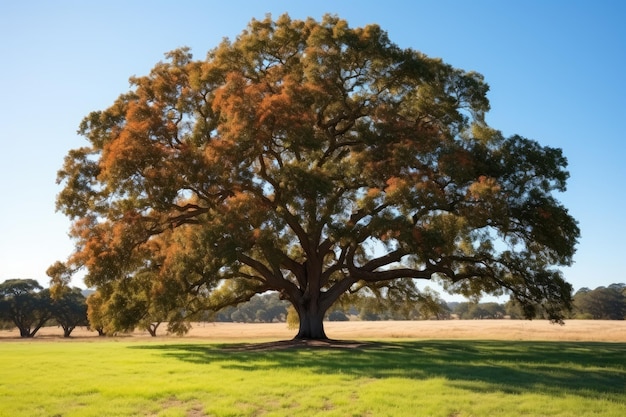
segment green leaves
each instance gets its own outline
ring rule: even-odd
[[[488,86],[480,74],[464,71],[410,49],[399,49],[376,24],[354,29],[336,16],[298,21],[285,16],[255,20],[234,40],[223,42],[202,60],[194,61],[187,47],[170,52],[147,76],[131,78],[132,91],[121,95],[110,108],[88,115],[79,128],[90,145],[70,152],[58,177],[63,186],[56,206],[72,219],[77,252],[69,259],[70,268],[88,267],[87,281],[100,285],[137,277],[150,264],[154,269],[153,281],[187,283],[175,291],[188,292],[200,288],[211,293],[222,280],[233,280],[232,297],[218,296],[219,300],[237,300],[256,291],[278,290],[303,312],[324,310],[365,276],[368,282],[437,277],[453,290],[472,296],[509,291],[523,300],[568,304],[568,288],[549,266],[570,264],[579,232],[577,224],[551,193],[564,191],[568,174],[562,152],[517,135],[507,138],[486,124]]]
[[[49,291],[41,287],[36,280],[30,279],[9,279],[0,284],[0,319],[11,322],[20,329],[20,337],[34,337],[37,332],[52,316],[52,311],[51,306],[52,302]]]

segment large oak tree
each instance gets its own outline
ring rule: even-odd
[[[558,322],[571,302],[571,287],[555,267],[571,264],[580,229],[553,193],[565,191],[568,175],[562,151],[519,136],[506,137],[486,124],[488,86],[479,73],[462,71],[414,50],[398,48],[376,24],[351,29],[345,21],[330,15],[320,20],[292,20],[285,14],[277,19],[253,20],[235,40],[225,40],[202,60],[194,60],[188,49],[174,50],[146,76],[131,78],[132,88],[105,110],[92,112],[83,121],[78,132],[88,140],[84,147],[70,151],[57,178],[64,186],[58,197],[58,208],[71,218],[76,249],[66,263],[68,272],[85,267],[88,286],[104,287],[150,273],[155,279],[155,291],[183,291],[194,296],[197,306],[187,305],[183,311],[228,305],[249,299],[253,294],[273,290],[292,303],[301,318],[297,338],[324,338],[323,316],[342,295],[369,288],[381,293],[419,299],[415,280],[436,280],[451,292],[472,296],[507,293],[527,308],[528,317],[538,303]]]

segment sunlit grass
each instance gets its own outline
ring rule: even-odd
[[[241,416],[412,416],[460,417],[479,416],[626,416],[626,343],[471,341],[389,341],[370,343],[358,348],[313,348],[255,351],[237,350],[237,345],[205,344],[199,341],[121,341],[105,340],[96,342],[74,341],[70,342],[14,341],[0,343],[0,416],[78,416],[140,416],[163,417]]]

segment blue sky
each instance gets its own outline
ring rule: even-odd
[[[624,79],[626,59],[626,2],[602,0],[444,1],[337,1],[246,1],[238,0],[216,1],[25,1],[0,1],[0,281],[11,278],[34,278],[47,285],[46,268],[56,260],[63,259],[73,250],[67,234],[69,222],[61,213],[55,213],[54,200],[60,189],[54,182],[66,151],[84,144],[76,132],[80,120],[91,111],[109,107],[118,95],[128,90],[128,77],[146,74],[169,50],[189,45],[196,58],[201,58],[224,37],[234,38],[252,18],[287,13],[293,18],[320,17],[325,13],[337,14],[354,27],[376,22],[387,31],[391,40],[402,47],[411,47],[463,69],[482,72],[491,88],[489,95],[492,108],[486,120],[506,135],[518,134],[564,150],[571,174],[568,191],[558,197],[580,223],[582,234],[574,266],[562,270],[575,289],[626,282],[623,263],[626,258],[625,186],[626,182],[624,126],[626,119],[626,89]]]

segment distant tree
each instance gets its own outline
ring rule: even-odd
[[[366,309],[368,308],[363,308],[359,314],[359,318],[364,321],[377,321],[381,320],[381,315],[375,311],[371,310]]]
[[[13,322],[6,320],[2,317],[0,315],[0,330],[9,330],[15,327],[15,325]]]
[[[450,318],[450,310],[444,300],[434,291],[428,288],[427,287],[418,303],[420,317],[424,319],[429,319],[433,318],[438,320]]]
[[[271,322],[271,319],[265,309],[260,309],[258,311],[257,309],[255,316],[256,320],[254,321],[259,322],[263,322],[268,323],[266,322]]]
[[[52,313],[50,293],[48,289],[44,289],[36,280],[30,279],[10,279],[0,284],[0,316],[3,320],[11,322],[19,329],[21,337],[28,338],[34,337],[41,327],[52,317]]]
[[[349,318],[344,312],[337,310],[334,311],[328,314],[328,320],[331,321],[349,321]]]
[[[454,308],[453,313],[456,314],[459,319],[467,319],[469,318],[470,302],[456,302]]]
[[[506,137],[486,124],[488,86],[480,74],[461,70],[411,49],[402,49],[390,41],[386,32],[376,24],[354,29],[338,17],[327,15],[321,20],[293,20],[285,14],[277,19],[254,20],[234,41],[225,40],[198,62],[185,47],[171,53],[146,76],[131,78],[132,90],[121,95],[109,108],[88,114],[78,130],[87,140],[86,146],[69,151],[57,180],[63,184],[56,206],[72,220],[71,232],[77,248],[65,264],[68,271],[86,267],[85,283],[99,288],[134,279],[149,264],[155,267],[155,279],[178,281],[174,287],[215,310],[246,301],[255,294],[274,290],[293,305],[301,321],[296,339],[324,339],[323,317],[342,295],[386,283],[389,290],[418,292],[414,280],[438,280],[448,291],[469,296],[510,293],[531,317],[537,304],[542,304],[551,320],[561,321],[563,307],[570,307],[572,289],[555,267],[571,264],[579,234],[577,223],[553,194],[566,190],[567,162],[561,151],[519,136]],[[176,257],[187,262],[152,262]],[[153,245],[159,236],[171,235],[160,245]]]
[[[473,302],[462,302],[456,304],[454,311],[460,319],[501,319],[507,314],[507,306],[494,302],[479,303]],[[519,318],[523,317],[523,312],[521,310],[514,312],[515,318]],[[514,307],[514,303],[508,307],[511,311]]]
[[[524,313],[522,307],[514,300],[509,300],[504,304],[505,314],[511,319],[520,319],[524,318]]]
[[[209,318],[207,318],[207,321],[214,320],[212,321],[223,322],[230,322],[234,321],[232,317],[232,313],[236,310],[236,306],[227,306],[216,312]]]
[[[614,290],[626,296],[626,284],[624,283],[615,283],[608,286],[609,289]]]
[[[474,311],[472,311],[474,318],[485,319],[502,319],[506,313],[504,305],[494,302],[487,302],[485,303],[480,303],[474,306]]]
[[[82,293],[81,288],[72,288],[64,291],[60,294],[56,294],[53,298],[51,306],[52,308],[52,317],[63,329],[64,333],[64,337],[69,337],[74,329],[79,326],[88,326],[87,307],[86,299]]]
[[[444,316],[444,303],[437,292],[427,287],[422,290],[415,289],[413,280],[397,280],[392,283],[379,283],[375,285],[369,285],[365,292],[366,296],[362,297],[352,297],[352,303],[361,309],[372,310],[371,312],[376,314],[368,316],[378,319],[410,320],[421,319],[427,319],[433,317]]]
[[[384,314],[384,306],[380,299],[373,297],[364,297],[360,300],[359,307],[360,307],[359,314],[359,319],[366,321],[376,321],[381,320],[381,314]]]
[[[237,323],[241,323],[249,321],[249,318],[245,315],[243,311],[239,309],[235,309],[231,314],[230,316],[231,320]]]
[[[541,303],[531,306],[523,305],[513,298],[504,304],[504,314],[509,316],[510,318],[521,319],[530,319],[534,318],[543,319],[549,319],[550,314]],[[562,314],[563,318],[570,318],[573,313],[573,309],[563,307]],[[532,306],[532,310],[528,309]]]
[[[623,293],[623,287],[619,284],[615,284],[609,287],[599,287],[593,290],[585,291],[578,291],[574,297],[574,305],[576,310],[581,317],[588,317],[593,319],[616,320],[624,320],[626,317],[626,294]]]
[[[257,322],[277,322],[286,321],[288,302],[279,299],[279,293],[274,293],[262,294],[253,296],[249,301],[233,306],[226,307],[218,312],[216,316],[217,321]]]
[[[266,322],[278,322],[286,320],[287,310],[289,303],[284,300],[280,300],[279,294],[275,292],[267,294],[260,297],[263,300],[264,304],[262,308],[265,312],[262,316],[258,317],[261,321]]]

